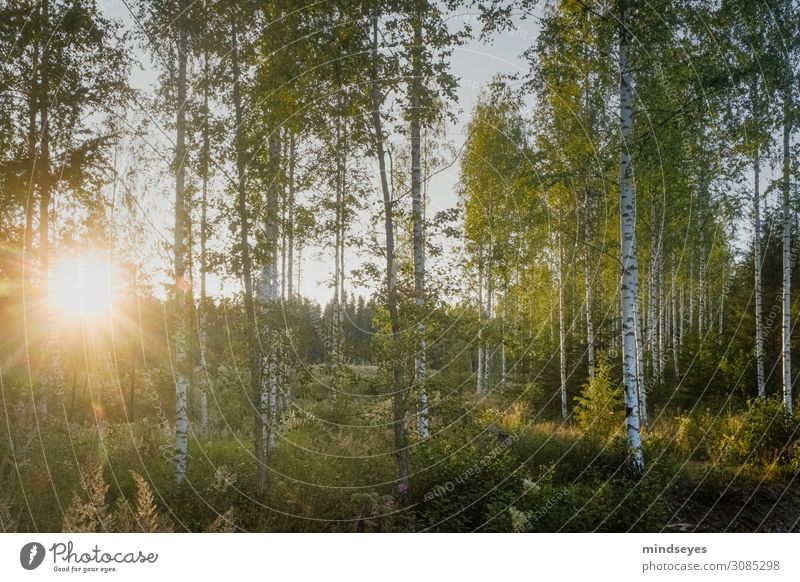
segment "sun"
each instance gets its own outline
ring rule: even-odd
[[[88,251],[81,254],[61,258],[55,264],[49,292],[50,304],[64,319],[96,320],[108,314],[115,301],[118,290],[116,274],[112,264],[97,251]]]

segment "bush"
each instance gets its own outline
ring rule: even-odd
[[[798,429],[800,429],[800,419],[788,412],[782,400],[778,397],[771,397],[766,399],[759,399],[748,402],[748,408],[739,431],[738,440],[745,456],[771,460],[777,458],[784,461],[788,460],[792,441],[798,438]]]
[[[581,397],[576,398],[577,402],[574,413],[579,426],[586,431],[599,436],[612,437],[618,434],[624,425],[624,402],[622,389],[612,381],[610,368],[602,358],[598,363],[594,378],[585,385]]]
[[[506,510],[518,495],[521,484],[513,452],[517,437],[506,433],[495,424],[491,424],[481,432],[475,433],[454,429],[447,434],[433,437],[419,447],[419,451],[413,460],[413,466],[419,468],[412,479],[410,503],[416,504],[416,529],[439,531],[509,531],[511,527],[510,516]]]

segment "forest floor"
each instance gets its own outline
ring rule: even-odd
[[[0,466],[0,526],[10,531],[137,531],[130,511],[159,516],[157,527],[180,531],[218,531],[222,528],[266,532],[475,531],[553,532],[560,531],[786,532],[800,529],[800,451],[796,419],[781,415],[781,404],[770,401],[721,413],[662,410],[644,437],[647,471],[641,479],[631,474],[620,405],[603,390],[583,389],[584,401],[574,403],[574,416],[564,423],[548,406],[551,396],[528,385],[511,384],[479,398],[467,372],[461,377],[431,374],[432,434],[426,441],[419,438],[412,413],[409,417],[411,484],[409,492],[398,489],[392,425],[392,403],[385,371],[369,366],[349,366],[340,373],[335,401],[331,396],[335,378],[326,366],[313,366],[294,378],[292,412],[283,425],[269,460],[269,490],[261,498],[255,491],[249,400],[237,382],[216,386],[210,434],[191,433],[186,484],[174,485],[172,426],[147,413],[127,422],[113,421],[97,424],[94,416],[52,424],[44,433],[24,414],[9,417],[0,434],[13,435],[15,447],[0,439],[1,454],[18,462]],[[76,522],[76,516],[106,515],[104,523],[95,518]],[[156,507],[136,510],[142,499],[151,499]]]
[[[696,489],[682,488],[670,494],[669,504],[676,510],[674,521],[667,526],[670,531],[723,532],[786,532],[797,531],[800,526],[800,496],[799,485],[795,482],[786,484],[736,483],[716,496],[698,494]]]

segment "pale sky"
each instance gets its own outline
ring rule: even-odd
[[[535,23],[531,20],[519,22],[519,30],[496,34],[491,44],[482,43],[475,39],[454,50],[451,71],[459,78],[458,103],[453,105],[458,121],[447,126],[445,139],[458,152],[465,141],[465,127],[482,87],[498,74],[516,73],[527,69],[520,56],[535,39]],[[163,243],[170,238],[174,216],[171,206],[174,187],[165,182],[170,177],[165,174],[150,181],[150,186],[142,190],[140,219],[150,239],[146,246],[156,253],[152,258],[153,270],[157,270],[169,257]],[[328,283],[332,277],[332,250],[315,247],[303,249],[301,269],[301,294],[326,303],[333,295]],[[457,201],[455,186],[458,178],[459,162],[433,176],[428,185],[427,213],[429,217],[441,210],[453,207]],[[152,90],[156,81],[156,75],[148,56],[137,48],[135,53],[145,70],[135,69],[131,76],[132,86],[145,92]],[[107,15],[120,20],[132,30],[136,25],[122,0],[103,0],[100,4]],[[155,131],[165,134],[149,138],[149,142],[162,158],[167,159],[173,154],[170,150],[171,129],[161,127]],[[223,281],[211,274],[208,285],[210,292],[232,292],[239,288],[238,282],[231,279]],[[354,249],[346,254],[346,277],[361,262]],[[469,22],[476,30],[479,26],[475,21],[474,14],[463,13],[453,16],[454,23]],[[166,283],[166,277],[163,272],[151,273],[156,282]],[[374,184],[376,197],[381,197],[376,174]],[[366,290],[354,289],[358,293],[366,294]],[[354,229],[364,228],[356,222]],[[156,249],[160,240],[162,248]],[[166,172],[166,165],[159,171]],[[158,187],[153,189],[154,180]]]

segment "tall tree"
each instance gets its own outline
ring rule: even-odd
[[[784,0],[782,19],[786,33],[782,36],[784,40],[784,64],[782,72],[782,99],[783,109],[782,116],[783,159],[782,168],[783,256],[782,317],[782,383],[784,403],[787,409],[791,414],[793,401],[793,381],[791,367],[791,332],[792,328],[791,311],[791,265],[792,261],[791,236],[793,215],[790,198],[791,188],[791,136],[793,128],[793,49],[795,33],[793,23],[796,17],[791,0]]]
[[[635,209],[636,199],[631,152],[634,127],[633,94],[633,79],[630,62],[631,43],[633,18],[632,7],[628,0],[619,0],[619,60],[620,82],[619,88],[621,141],[619,178],[620,200],[622,277],[621,282],[622,328],[622,355],[626,416],[627,437],[633,456],[634,468],[641,474],[644,470],[644,460],[641,441],[638,388],[641,384],[636,359],[637,348],[636,341],[638,290],[638,265],[636,243],[636,222]]]

